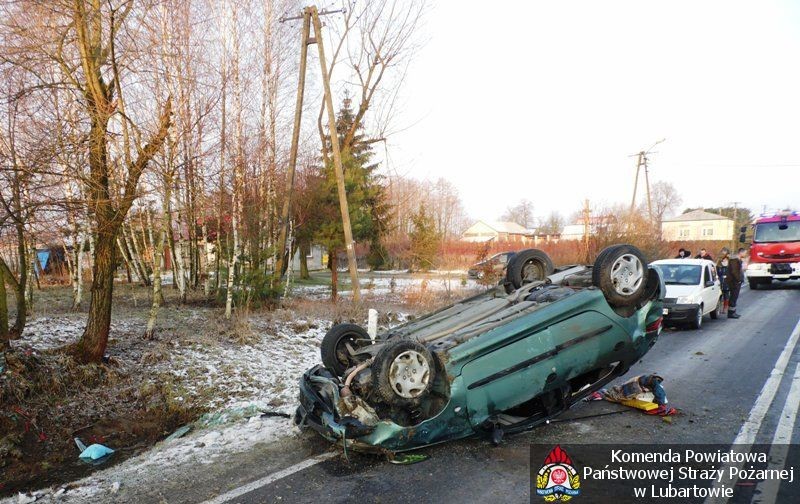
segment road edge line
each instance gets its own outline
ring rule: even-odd
[[[762,389],[752,409],[748,418],[741,427],[737,436],[732,444],[736,445],[740,444],[751,445],[754,443],[756,436],[779,388],[792,354],[797,344],[800,337],[800,321],[799,319],[785,346]]]
[[[304,460],[300,462],[247,484],[243,485],[211,499],[205,501],[201,504],[222,504],[250,492],[301,471],[312,466],[335,457],[339,453],[333,452],[328,452]]]
[[[743,424],[732,444],[731,449],[739,445],[750,447],[754,443],[757,434],[779,388],[792,354],[800,337],[800,318],[797,323],[775,364],[767,380],[764,384],[751,410],[747,420]],[[717,497],[708,497],[703,504],[725,503],[729,499]],[[712,487],[716,488],[731,482],[727,479],[723,481],[717,480]],[[721,469],[732,467],[740,468],[742,463],[726,464]]]
[[[800,362],[796,367],[792,382],[773,437],[769,455],[769,463],[768,468],[781,470],[785,467],[792,436],[798,413],[798,405],[800,401]],[[772,503],[777,502],[777,498],[780,488],[781,480],[772,479],[758,483],[752,502]]]

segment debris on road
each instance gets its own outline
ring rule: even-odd
[[[387,456],[387,459],[390,463],[398,465],[409,465],[421,462],[428,460],[431,456],[424,454],[419,454],[397,453],[390,452]]]
[[[641,410],[650,415],[668,416],[678,414],[678,409],[666,406],[668,402],[665,391],[662,385],[663,378],[656,374],[635,376],[621,385],[615,386],[609,389],[603,389],[587,397],[584,401],[592,401],[605,400]]]

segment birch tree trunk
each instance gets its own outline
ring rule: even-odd
[[[178,225],[177,238],[175,241],[175,252],[174,256],[175,272],[175,276],[174,280],[178,288],[180,303],[185,303],[187,295],[187,283],[186,268],[184,260],[184,250],[181,225],[181,212],[176,212]],[[169,228],[171,231],[171,223]]]
[[[244,163],[243,109],[242,98],[242,85],[240,75],[240,48],[238,18],[238,7],[234,3],[232,11],[231,22],[234,54],[232,60],[232,69],[234,89],[234,112],[236,124],[236,146],[232,190],[232,224],[233,246],[229,262],[225,316],[229,320],[232,314],[233,293],[236,288],[236,269],[241,251],[240,225],[242,221],[242,199]]]
[[[149,275],[141,257],[135,235],[129,222],[127,229],[131,229],[128,233],[124,224],[121,228],[121,232],[123,236],[127,249],[131,256],[131,261],[134,266],[139,282],[144,286],[150,286]]]
[[[152,339],[155,333],[155,327],[158,313],[161,305],[164,301],[162,286],[162,273],[163,253],[165,245],[166,234],[171,231],[171,208],[170,204],[171,198],[171,178],[168,174],[164,174],[164,192],[162,204],[162,214],[158,228],[155,234],[153,246],[153,291],[152,302],[146,329],[143,339]],[[150,210],[148,207],[148,221],[150,221],[149,214]],[[169,165],[170,160],[166,161]]]
[[[146,215],[148,234],[151,245],[151,251],[153,278],[154,296],[156,292],[156,284],[161,284],[162,278],[165,236],[166,231],[162,221],[159,225],[158,230],[154,233],[154,229],[152,215],[152,208],[148,206],[146,209]],[[157,291],[159,305],[164,302],[162,286],[158,285]],[[163,212],[168,214],[169,208],[167,203],[163,203]],[[158,270],[158,280],[156,280],[156,270]]]
[[[0,267],[0,353],[5,351],[9,337],[9,324],[7,300],[7,294],[4,271]]]

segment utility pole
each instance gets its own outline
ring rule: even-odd
[[[587,198],[584,202],[583,214],[584,232],[584,245],[585,259],[588,264],[589,261],[589,244],[590,222],[590,218],[591,212],[589,204],[589,199]]]
[[[339,140],[336,128],[336,121],[325,55],[321,22],[318,16],[340,12],[340,10],[319,12],[315,6],[305,7],[301,16],[284,18],[280,21],[303,18],[303,27],[301,47],[300,78],[298,85],[298,92],[295,115],[295,120],[290,157],[289,173],[287,173],[287,194],[284,206],[282,227],[279,243],[282,258],[285,253],[290,212],[296,162],[305,75],[307,46],[316,42],[318,48],[324,91],[325,107],[328,113],[328,124],[334,163],[334,170],[337,181],[338,194],[343,227],[354,302],[360,302],[360,290],[354,244],[345,187]],[[274,272],[275,277],[279,280],[282,273],[283,265],[280,258]],[[314,29],[314,37],[310,39],[310,24]]]
[[[645,180],[648,211],[648,215],[651,221],[653,219],[651,195],[650,189],[649,178],[648,155],[654,153],[652,150],[655,146],[665,141],[665,139],[661,139],[653,144],[647,151],[643,150],[628,157],[637,156],[637,162],[634,188],[630,210],[631,214],[634,212],[635,208],[636,197],[638,186],[639,175],[643,168]]]
[[[347,200],[338,135],[336,128],[336,121],[330,88],[329,78],[324,49],[321,24],[315,5],[307,8],[311,15],[314,27],[315,39],[317,43],[325,93],[325,105],[327,109],[330,135],[334,161],[334,169],[337,181],[339,201],[344,231],[346,248],[353,292],[353,299],[356,303],[360,301],[360,290],[354,244]]]
[[[310,29],[310,17],[304,14],[303,19],[301,50],[298,85],[296,99],[296,105],[288,168],[286,178],[285,198],[281,218],[281,227],[278,242],[278,251],[273,273],[273,285],[279,285],[284,269],[284,261],[291,261],[291,250],[287,251],[287,239],[291,210],[300,132],[304,92]]]
[[[643,163],[645,178],[646,192],[647,196],[648,214],[650,220],[652,221],[653,219],[652,207],[651,196],[649,180],[648,159],[645,154],[643,157]]]
[[[633,194],[630,209],[631,214],[634,212],[638,185],[639,176],[641,168],[644,163],[644,159],[645,155],[644,151],[640,151],[638,154],[634,154],[637,156],[637,160],[635,180]]]

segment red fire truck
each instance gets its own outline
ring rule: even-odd
[[[792,212],[787,210],[779,212],[773,215],[763,215],[755,220],[753,226],[753,239],[750,250],[750,258],[746,272],[750,288],[757,289],[759,285],[768,285],[774,280],[786,281],[792,279],[800,279],[800,212]],[[739,239],[744,243],[746,227],[742,227]]]

